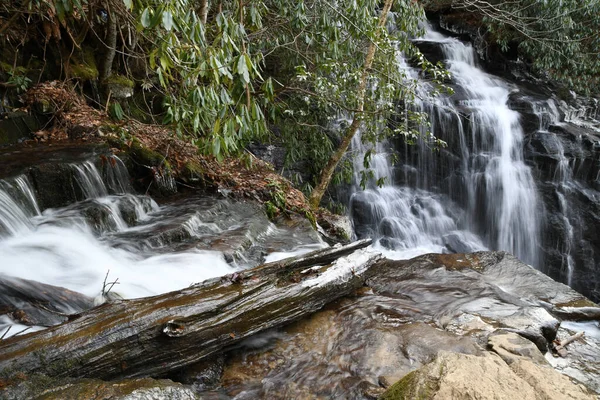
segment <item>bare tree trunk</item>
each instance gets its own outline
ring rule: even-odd
[[[112,73],[112,66],[116,53],[117,40],[118,32],[117,28],[118,20],[117,14],[110,9],[108,9],[108,21],[106,43],[105,41],[106,49],[106,54],[101,70],[100,82],[105,81]]]
[[[354,114],[352,123],[348,128],[342,141],[322,171],[319,180],[318,184],[313,190],[309,198],[310,205],[313,209],[317,209],[326,190],[330,182],[334,172],[339,162],[346,152],[353,138],[360,126],[363,115],[367,84],[377,47],[377,41],[380,31],[378,30],[374,39],[370,42],[362,72],[357,93],[358,106]],[[390,10],[393,4],[394,0],[386,0],[380,15],[378,26],[379,30],[384,27]]]
[[[199,12],[202,24],[206,25],[207,21],[207,19],[210,7],[209,0],[202,0],[200,10]]]
[[[90,377],[108,379],[125,377],[158,376],[205,359],[254,334],[286,324],[318,310],[328,303],[355,290],[364,284],[364,273],[379,259],[379,255],[363,250],[348,258],[338,258],[370,244],[370,240],[363,240],[346,246],[321,250],[307,255],[267,264],[228,276],[207,281],[182,290],[153,297],[107,303],[77,316],[73,316],[69,322],[41,331],[0,341],[0,377],[21,372],[27,374],[40,373],[52,376]]]

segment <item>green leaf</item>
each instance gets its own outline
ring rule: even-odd
[[[149,28],[151,25],[151,12],[149,8],[146,8],[143,12],[141,16],[141,23],[144,28]]]
[[[62,1],[58,1],[55,3],[55,7],[56,15],[59,21],[64,24],[65,22],[65,9],[63,4]]]
[[[125,6],[128,10],[132,10],[133,8],[133,1],[131,0],[123,0]]]
[[[154,13],[152,16],[150,23],[150,27],[153,28],[159,25],[162,20],[163,12],[163,11],[162,7],[159,7]]]
[[[163,12],[162,17],[162,26],[168,31],[172,30],[173,24],[173,16],[171,12],[167,10]]]
[[[246,85],[250,83],[250,78],[245,56],[244,55],[240,55],[238,59],[237,66],[237,72],[242,78],[244,84]]]
[[[220,137],[216,136],[218,137],[214,137],[212,143],[212,155],[218,158],[222,154],[220,153],[221,147],[221,142]]]

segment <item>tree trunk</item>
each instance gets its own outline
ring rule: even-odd
[[[105,58],[102,64],[100,80],[102,82],[106,80],[112,73],[112,65],[116,54],[117,38],[118,34],[117,25],[117,14],[110,9],[108,11],[108,23],[107,27],[106,48],[106,53]]]
[[[362,72],[357,93],[358,104],[357,109],[354,114],[352,123],[347,130],[342,141],[322,171],[319,180],[318,184],[313,190],[309,198],[309,204],[313,209],[317,209],[326,190],[330,182],[334,172],[341,159],[347,150],[353,138],[360,126],[363,116],[365,99],[368,79],[377,47],[380,29],[384,28],[390,10],[393,4],[394,0],[386,0],[383,8],[381,12],[377,31],[374,39],[370,42]]]
[[[206,25],[207,21],[207,19],[210,7],[209,2],[208,0],[202,0],[199,12],[200,17],[202,24]]]
[[[153,297],[107,303],[75,317],[64,324],[42,331],[0,341],[0,376],[18,373],[39,373],[51,376],[90,377],[105,379],[161,375],[205,359],[242,340],[259,332],[281,326],[318,310],[331,301],[348,294],[364,284],[363,273],[380,258],[368,250],[361,250],[348,257],[342,257],[371,244],[369,239],[345,246],[317,251],[307,255],[267,264],[228,276],[207,281],[182,290]]]

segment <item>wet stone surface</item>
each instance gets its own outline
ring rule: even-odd
[[[440,351],[462,354],[477,358],[494,360],[507,375],[525,385],[508,366],[509,362],[523,368],[522,362],[536,374],[539,368],[550,368],[548,362],[565,374],[577,379],[596,391],[600,391],[600,351],[598,345],[600,331],[596,325],[588,325],[585,338],[569,346],[569,357],[555,359],[548,351],[544,357],[537,344],[524,337],[531,336],[547,341],[548,330],[558,330],[558,322],[571,329],[582,330],[580,323],[563,321],[550,313],[552,305],[586,303],[585,298],[562,284],[555,282],[504,252],[483,252],[470,255],[426,255],[407,261],[381,261],[369,271],[368,285],[351,298],[347,298],[330,305],[315,315],[279,331],[271,332],[250,340],[231,352],[225,366],[220,389],[204,392],[236,399],[269,398],[326,399],[330,398],[371,399],[369,389],[386,386],[435,360]],[[564,327],[557,332],[560,339],[568,336]]]

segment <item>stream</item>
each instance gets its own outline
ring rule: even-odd
[[[598,322],[556,317],[550,311],[582,302],[583,296],[540,273],[539,269],[597,301],[598,275],[594,240],[578,221],[587,221],[575,208],[574,201],[598,203],[599,192],[583,178],[559,129],[565,129],[564,116],[553,99],[527,100],[535,119],[534,131],[554,146],[552,171],[546,178],[528,154],[536,144],[514,105],[518,86],[481,70],[472,46],[429,29],[418,45],[440,48],[457,95],[428,98],[429,83],[421,81],[421,97],[414,109],[429,114],[433,133],[447,142],[449,148],[433,153],[426,138],[417,147],[389,142],[378,143],[372,164],[376,176],[364,191],[359,186],[362,157],[369,149],[357,134],[352,143],[356,173],[348,208],[357,238],[374,237],[374,248],[391,260],[411,260],[383,265],[360,292],[329,305],[315,315],[290,326],[253,337],[186,381],[207,398],[234,399],[275,398],[368,398],[368,391],[386,382],[392,382],[432,360],[440,350],[480,356],[490,333],[500,328],[523,332],[554,326],[560,339],[583,330],[586,339],[573,345],[568,360],[544,356],[554,367],[600,393],[600,330]],[[74,313],[114,298],[138,298],[177,290],[208,279],[327,246],[307,222],[278,226],[268,220],[260,205],[211,194],[184,193],[162,202],[134,191],[124,161],[95,145],[4,148],[0,150],[0,285],[49,297],[23,298],[6,291],[0,294],[2,304],[17,308],[41,304],[53,308],[49,313]],[[40,316],[37,321],[22,321],[13,311],[0,315],[0,337],[7,337],[60,322],[55,315]],[[421,79],[400,56],[398,68],[405,68],[412,79]],[[582,259],[591,253],[591,278]],[[392,166],[390,154],[399,152],[402,162]],[[382,188],[373,183],[383,176],[391,177]],[[481,252],[463,259],[455,253]],[[219,370],[219,383],[214,383],[214,370]]]

